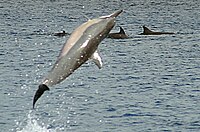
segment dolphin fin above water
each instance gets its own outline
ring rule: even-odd
[[[125,34],[126,34],[124,30],[121,26],[119,26],[120,28],[120,32],[118,33]]]
[[[170,34],[175,34],[172,32],[156,32],[152,31],[148,28],[145,26],[143,26],[143,33],[139,34],[140,35],[157,35]]]
[[[120,26],[120,31],[117,33],[109,33],[107,37],[113,39],[125,39],[129,38],[126,34],[124,30],[120,25],[119,28]]]
[[[53,36],[63,37],[64,36],[69,35],[69,33],[67,33],[63,30],[62,32],[54,33]]]
[[[33,103],[33,109],[34,107],[36,102],[42,95],[46,90],[49,90],[49,87],[57,84],[63,81],[64,80],[89,59],[92,59],[98,67],[99,68],[103,67],[102,66],[102,62],[101,58],[98,53],[97,50],[99,43],[105,38],[106,38],[109,33],[114,26],[116,18],[121,12],[122,14],[122,10],[119,10],[108,16],[103,16],[99,18],[89,20],[78,27],[74,30],[69,38],[63,47],[56,62],[51,70],[47,75],[39,86],[39,87],[34,96]]]

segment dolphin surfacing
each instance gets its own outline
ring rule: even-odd
[[[63,37],[64,36],[69,35],[69,33],[67,33],[63,30],[62,32],[58,32],[53,34],[53,36]]]
[[[175,34],[172,32],[156,32],[152,31],[148,28],[145,26],[143,26],[143,33],[139,34],[140,35],[157,35],[170,34]]]
[[[108,38],[115,39],[125,39],[129,38],[126,34],[124,30],[120,25],[119,28],[120,26],[120,31],[117,33],[110,33],[108,34]]]
[[[103,39],[106,38],[110,31],[114,26],[116,17],[121,13],[122,13],[122,10],[119,10],[110,15],[90,20],[89,20],[78,27],[74,30],[69,38],[63,47],[60,53],[58,58],[50,72],[47,75],[39,86],[39,87],[34,96],[33,103],[33,109],[34,107],[36,102],[42,95],[46,90],[49,90],[49,87],[57,84],[61,82],[65,79],[70,75],[84,63],[91,58],[100,69],[102,66],[102,62],[97,50],[98,46]]]

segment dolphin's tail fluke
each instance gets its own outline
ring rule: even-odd
[[[50,90],[47,85],[43,84],[40,84],[38,89],[35,94],[33,101],[33,110],[36,102],[41,96],[44,92],[44,91],[49,90]]]

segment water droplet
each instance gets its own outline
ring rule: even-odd
[[[94,91],[96,92],[94,93],[99,94],[99,91],[97,90]]]

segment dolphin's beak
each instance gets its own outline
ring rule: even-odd
[[[49,90],[51,90],[44,84],[40,84],[38,89],[35,94],[33,101],[33,110],[36,102],[41,96],[44,92],[44,91]]]
[[[116,17],[123,12],[123,10],[119,10],[110,15],[106,16],[99,17],[102,18],[109,18],[114,17],[112,18]]]
[[[124,11],[122,10],[118,10],[120,11],[117,11],[112,14],[111,13],[111,17],[116,17]]]

